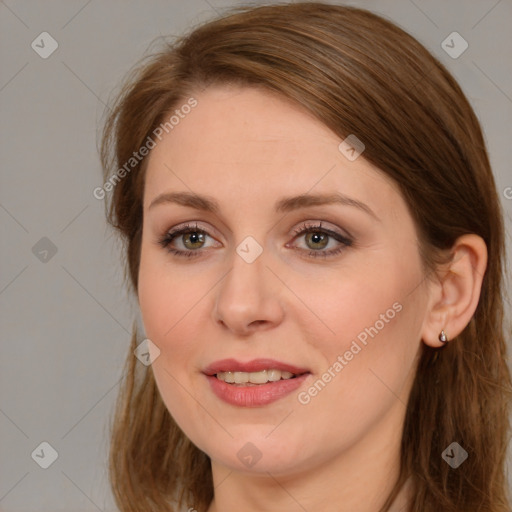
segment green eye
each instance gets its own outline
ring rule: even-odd
[[[193,232],[186,233],[182,235],[183,239],[183,245],[188,249],[197,249],[201,247],[197,246],[203,244],[205,240],[204,233],[195,231]],[[191,246],[187,245],[190,243]]]
[[[313,249],[324,249],[328,243],[329,236],[325,233],[321,232],[308,232],[305,236],[306,244],[310,242],[318,247],[310,247]]]

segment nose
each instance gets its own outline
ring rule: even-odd
[[[281,302],[283,285],[266,266],[265,250],[252,264],[247,262],[234,252],[232,267],[216,288],[216,294],[213,312],[214,321],[238,336],[246,337],[257,331],[270,329],[279,325],[282,321],[284,314]]]

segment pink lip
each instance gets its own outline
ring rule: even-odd
[[[203,370],[211,386],[212,390],[217,397],[232,405],[242,407],[256,407],[266,405],[278,400],[291,393],[302,385],[305,380],[310,374],[308,370],[270,359],[258,359],[243,363],[233,359],[225,359],[213,363]],[[231,371],[254,372],[266,369],[274,369],[290,372],[298,376],[291,378],[259,385],[243,386],[230,384],[216,378],[215,374],[220,372]]]
[[[229,404],[241,407],[256,407],[269,404],[291,393],[302,385],[303,381],[311,374],[307,373],[294,378],[264,384],[249,386],[238,386],[230,384],[218,379],[214,376],[206,376],[216,396]]]
[[[308,373],[308,369],[296,367],[296,366],[271,359],[267,359],[261,358],[246,362],[241,362],[231,358],[232,359],[225,359],[214,362],[203,370],[203,373],[209,376],[215,375],[216,373],[230,371],[253,372],[261,371],[267,369],[275,369],[283,371],[287,371],[297,375]]]

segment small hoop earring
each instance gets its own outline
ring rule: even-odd
[[[448,341],[448,339],[446,334],[443,329],[439,335],[439,341],[441,341],[443,343],[447,343]]]

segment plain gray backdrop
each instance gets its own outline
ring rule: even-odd
[[[0,195],[1,245],[0,299],[2,340],[0,364],[0,510],[5,512],[40,511],[116,511],[107,480],[108,425],[130,339],[131,325],[137,311],[123,286],[120,248],[104,222],[104,203],[93,196],[94,188],[103,185],[97,150],[97,139],[106,104],[127,71],[144,55],[150,43],[159,35],[179,34],[241,2],[214,0],[123,1],[117,0],[32,1],[10,0],[0,2],[0,55],[1,155],[2,167]],[[344,3],[367,8],[388,18],[412,34],[446,65],[464,89],[482,124],[510,234],[512,205],[511,141],[512,95],[512,67],[511,50],[512,2],[508,0],[425,0],[363,0]],[[441,45],[454,31],[461,35],[451,46],[460,51],[465,40],[469,47],[455,59]],[[46,470],[40,466],[52,461],[52,449],[40,443],[49,443],[58,456]]]

